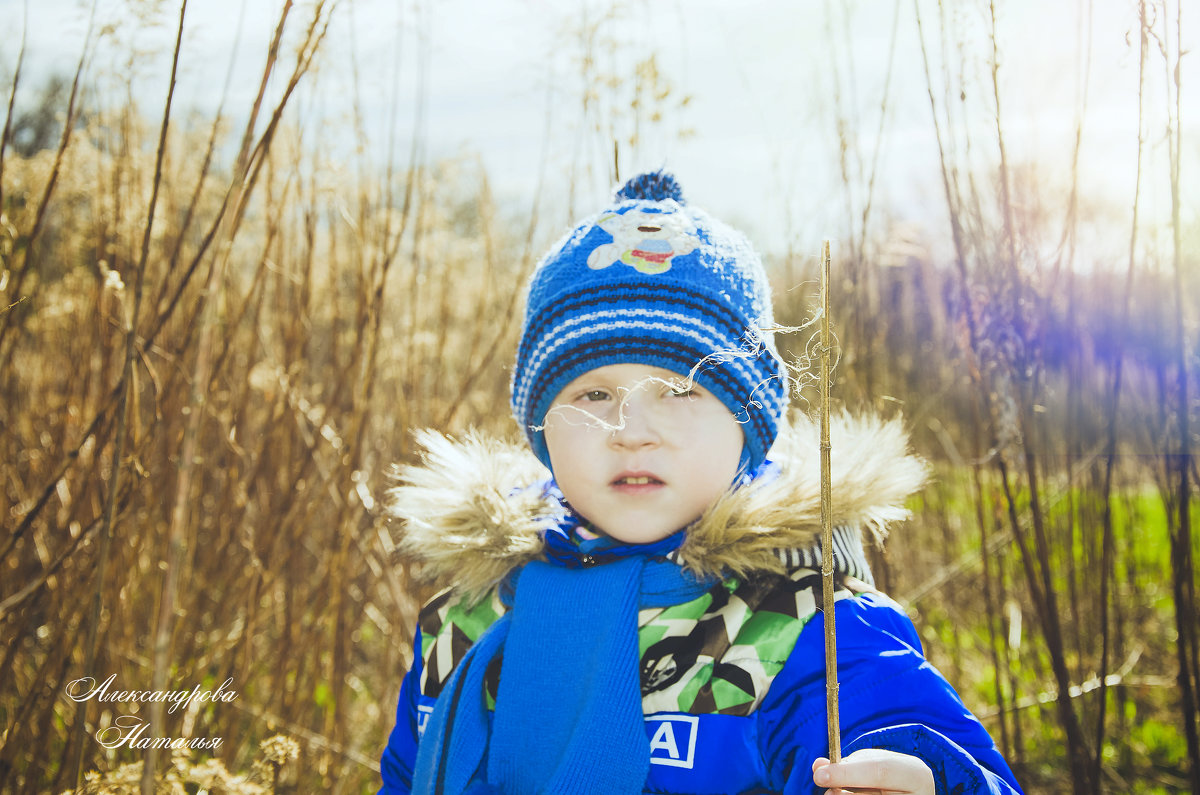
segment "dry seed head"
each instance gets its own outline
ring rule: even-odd
[[[259,746],[264,759],[276,765],[282,765],[289,761],[297,759],[300,751],[299,744],[291,738],[284,735],[275,735],[263,741]]]

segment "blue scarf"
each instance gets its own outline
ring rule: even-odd
[[[641,793],[649,770],[649,747],[641,704],[637,616],[639,608],[672,606],[701,596],[713,583],[698,580],[659,555],[680,543],[682,532],[651,546],[620,545],[603,538],[580,543],[571,528],[557,528],[546,533],[549,562],[529,562],[501,593],[512,608],[489,628],[470,649],[445,686],[426,727],[414,771],[414,792],[481,795],[485,793]],[[489,729],[484,680],[488,664],[502,652],[503,657],[494,715]]]

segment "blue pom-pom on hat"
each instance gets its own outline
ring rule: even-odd
[[[541,426],[557,395],[573,378],[608,364],[642,363],[689,376],[720,399],[742,425],[745,441],[743,457],[747,472],[758,468],[774,441],[787,403],[786,370],[766,329],[774,326],[769,285],[759,257],[742,234],[684,202],[680,186],[672,175],[660,171],[636,175],[615,193],[615,203],[581,223],[543,258],[532,276],[512,384],[512,410],[540,461],[551,466]]]
[[[673,175],[660,171],[637,175],[624,184],[616,193],[614,198],[618,201],[638,199],[652,201],[662,201],[669,198],[680,204],[684,204],[681,188]]]

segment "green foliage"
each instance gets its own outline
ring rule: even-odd
[[[1143,755],[1152,766],[1166,769],[1183,770],[1186,753],[1185,741],[1176,725],[1151,719],[1138,724],[1130,734],[1129,743],[1137,753]]]

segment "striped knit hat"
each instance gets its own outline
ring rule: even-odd
[[[661,367],[684,376],[692,374],[696,382],[719,398],[741,424],[746,439],[742,458],[748,472],[758,468],[773,443],[788,398],[785,369],[768,331],[773,325],[770,290],[761,262],[743,235],[684,202],[680,188],[671,175],[659,172],[635,176],[616,193],[614,205],[583,222],[542,260],[532,277],[512,385],[512,409],[539,460],[551,466],[541,426],[557,394],[577,376],[605,365],[635,363]]]

